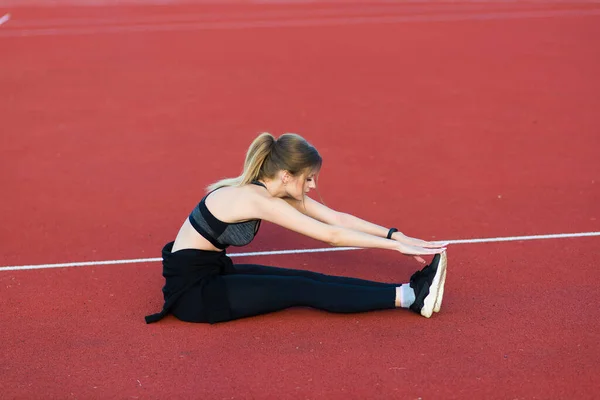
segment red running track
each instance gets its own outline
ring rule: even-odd
[[[118,6],[112,7],[0,8],[12,18],[0,27],[2,148],[1,266],[156,257],[212,180],[239,172],[245,147],[258,131],[302,133],[317,146],[326,160],[319,185],[326,204],[425,239],[452,239],[599,231],[599,129],[600,6],[593,4],[476,4],[472,3],[338,4]],[[599,357],[598,238],[453,245],[443,311],[428,320],[402,310],[339,316],[302,308],[214,326],[186,324],[170,317],[155,325],[144,325],[143,316],[160,309],[161,264],[153,262],[95,267],[0,271],[0,388],[7,399],[92,398],[311,399],[594,398],[600,389],[596,375]],[[382,251],[355,251],[234,259],[388,281],[406,280],[417,266],[411,259]],[[253,244],[243,251],[313,248],[324,245],[266,224]]]

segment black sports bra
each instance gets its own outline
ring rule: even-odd
[[[202,198],[198,205],[193,209],[188,218],[191,224],[197,232],[210,242],[214,246],[220,249],[224,249],[231,245],[236,246],[243,246],[248,244],[255,238],[260,226],[261,220],[253,220],[236,223],[227,223],[218,219],[210,212],[206,206],[205,201],[210,192]],[[263,183],[253,180],[252,184],[266,187]]]

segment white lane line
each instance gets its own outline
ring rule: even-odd
[[[188,22],[147,25],[99,26],[76,28],[51,28],[15,29],[0,31],[0,37],[23,37],[73,35],[83,35],[125,33],[172,32],[211,30],[227,30],[269,28],[299,28],[327,26],[342,26],[372,24],[386,24],[436,22],[447,22],[501,20],[566,17],[592,17],[600,15],[600,9],[592,10],[560,10],[538,11],[499,12],[479,14],[406,15],[398,16],[353,17],[269,20],[243,21],[203,22]]]
[[[0,18],[0,26],[4,24],[10,20],[11,15],[8,13],[1,17]]]
[[[11,22],[11,28],[19,28],[40,29],[52,27],[63,29],[80,26],[88,26],[123,25],[128,26],[144,24],[161,24],[180,23],[223,22],[234,20],[251,21],[293,19],[327,17],[364,17],[371,14],[380,15],[406,15],[426,13],[440,14],[445,12],[454,13],[469,11],[486,12],[488,6],[484,4],[457,5],[451,4],[417,4],[409,6],[399,5],[384,6],[378,5],[371,5],[349,8],[341,7],[310,9],[249,10],[242,12],[219,12],[154,15],[118,16],[110,18],[103,17],[59,18],[47,18],[36,20],[22,20]],[[535,7],[533,10],[526,8],[529,12],[537,9],[542,9],[543,5],[536,5],[526,4],[525,7]],[[514,5],[506,5],[509,11],[519,11],[513,9]],[[505,7],[502,3],[497,7]]]
[[[566,238],[594,237],[600,236],[600,232],[584,232],[582,233],[569,233],[503,237],[449,240],[448,244],[467,244],[482,243],[535,240],[561,239]],[[143,259],[133,259],[66,263],[12,266],[0,267],[0,271],[28,270],[58,268],[123,264],[157,262],[161,261],[161,258],[147,258]],[[237,253],[227,254],[231,257],[276,255],[299,254],[341,251],[358,250],[362,248],[354,247],[329,247],[327,248],[299,249],[254,252],[244,253]]]

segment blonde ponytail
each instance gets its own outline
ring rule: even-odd
[[[269,133],[260,134],[252,143],[247,152],[243,171],[240,176],[221,180],[208,186],[207,190],[211,191],[225,186],[240,186],[248,184],[254,181],[266,178],[273,179],[279,171],[284,170],[289,171],[293,176],[307,171],[320,169],[322,162],[321,157],[316,149],[302,137],[296,134],[290,133],[283,134],[277,139]]]
[[[247,152],[243,171],[241,175],[237,177],[224,179],[210,185],[206,188],[210,191],[223,187],[230,186],[240,186],[251,183],[253,181],[259,179],[261,167],[262,167],[265,161],[270,154],[276,142],[275,137],[269,133],[265,132],[259,135],[251,144]]]

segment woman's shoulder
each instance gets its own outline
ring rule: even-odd
[[[217,194],[225,196],[252,196],[260,195],[262,198],[265,195],[269,196],[269,194],[265,187],[250,183],[237,186],[224,186],[213,190],[207,193],[205,197],[213,194],[216,196]]]
[[[251,184],[237,186],[228,186],[220,188],[206,195],[204,199],[205,203],[209,210],[215,214],[222,216],[223,220],[231,222],[241,220],[252,219],[259,215],[259,209],[267,207],[272,198],[265,188]]]

